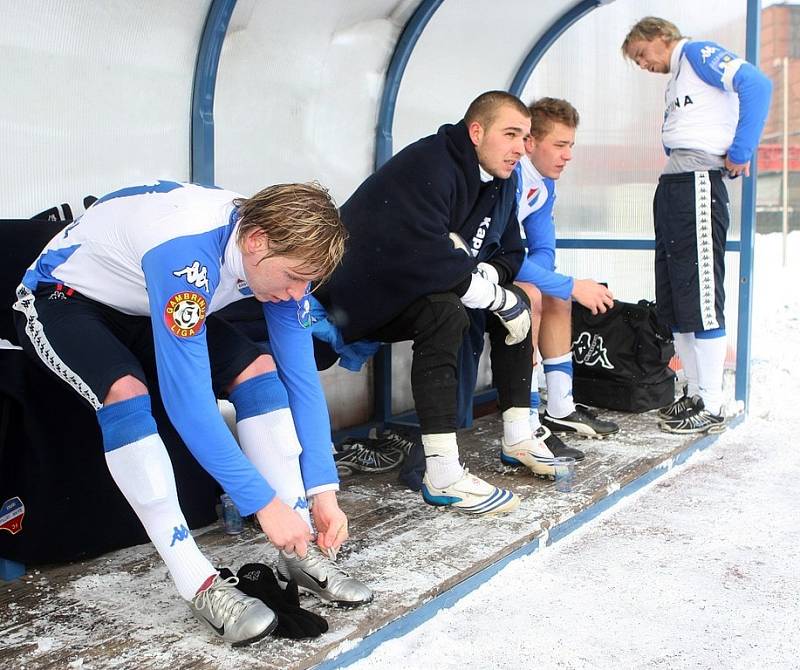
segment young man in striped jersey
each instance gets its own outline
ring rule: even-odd
[[[516,280],[530,298],[532,309],[532,339],[542,356],[547,389],[547,408],[540,421],[538,383],[534,374],[531,389],[531,426],[540,433],[554,456],[571,456],[579,460],[584,458],[583,452],[565,445],[554,433],[572,434],[587,437],[605,437],[619,431],[615,423],[601,419],[585,406],[575,404],[572,395],[572,300],[577,301],[595,314],[604,312],[613,305],[613,295],[609,289],[591,279],[578,279],[556,272],[555,265],[556,238],[553,211],[556,195],[555,183],[571,159],[579,117],[578,113],[568,101],[544,97],[531,104],[531,132],[526,141],[526,153],[518,167],[520,184],[519,219],[525,231],[527,252]]]
[[[176,587],[199,619],[234,646],[251,643],[271,633],[278,620],[265,604],[236,590],[236,578],[223,578],[195,544],[179,505],[172,466],[152,415],[147,372],[154,357],[158,384],[168,416],[194,457],[231,497],[243,515],[255,514],[267,539],[279,549],[278,573],[326,600],[356,605],[371,601],[370,589],[337,568],[320,550],[335,550],[347,537],[347,519],[337,504],[338,479],[331,452],[328,412],[314,361],[306,294],[310,281],[326,279],[343,255],[345,232],[328,193],[316,185],[286,184],[269,187],[247,199],[229,191],[170,181],[122,189],[101,198],[51,241],[27,271],[17,291],[18,327],[23,348],[87,400],[97,413],[109,471],[166,564]],[[259,346],[214,313],[236,301],[255,298],[261,303],[267,327],[267,345]],[[225,394],[235,406],[240,449],[219,413],[215,397]],[[318,533],[312,542],[312,516]]]

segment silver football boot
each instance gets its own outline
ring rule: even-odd
[[[237,647],[248,645],[270,634],[279,623],[273,611],[258,599],[247,596],[236,588],[239,578],[231,577],[224,579],[218,574],[209,588],[196,595],[190,603],[190,608],[195,617],[208,625],[219,637]]]
[[[280,550],[277,565],[277,577],[282,584],[294,579],[299,589],[311,593],[326,602],[348,607],[354,607],[369,603],[373,600],[373,593],[367,586],[349,575],[323,554],[316,544],[310,543],[307,554],[304,558]]]

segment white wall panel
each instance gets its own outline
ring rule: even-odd
[[[462,118],[470,102],[482,92],[494,89],[507,89],[526,54],[553,21],[578,2],[561,0],[504,0],[489,3],[484,0],[445,0],[430,21],[410,59],[399,93],[394,130],[394,152],[421,137],[432,134],[444,123],[454,123]]]
[[[0,144],[4,156],[0,164],[0,217],[28,217],[56,203],[68,202],[78,214],[84,194],[100,195],[120,186],[160,177],[188,179],[190,175],[190,114],[192,83],[198,45],[209,2],[177,0],[105,0],[101,3],[84,0],[27,0],[23,2],[3,2],[0,23]]]
[[[249,194],[269,183],[317,180],[328,188],[341,204],[372,171],[373,164],[375,127],[384,77],[399,34],[416,6],[417,1],[379,0],[368,2],[306,0],[290,3],[267,0],[239,0],[235,9],[221,57],[215,104],[216,150],[216,183]]]

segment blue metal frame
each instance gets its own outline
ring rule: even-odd
[[[751,176],[745,178],[742,187],[741,222],[741,248],[739,268],[739,286],[735,397],[744,403],[745,413],[749,410],[750,365],[751,335],[753,255],[756,217],[755,213],[757,176],[757,157],[751,163]],[[747,5],[746,30],[746,60],[757,66],[760,44],[761,0],[748,0]]]
[[[509,87],[509,92],[515,95],[520,96],[534,69],[549,48],[567,29],[586,14],[602,4],[601,0],[584,0],[566,12],[555,21],[545,32],[535,44],[524,59]]]
[[[376,170],[393,155],[393,139],[392,130],[398,92],[406,66],[420,36],[443,0],[422,0],[410,19],[403,29],[396,46],[387,70],[379,111],[376,138],[375,159],[374,164]]]
[[[214,129],[213,108],[217,73],[220,55],[230,19],[236,4],[236,0],[212,0],[204,26],[200,42],[195,70],[192,98],[191,129],[191,181],[203,185],[214,185],[215,174],[214,155]]]

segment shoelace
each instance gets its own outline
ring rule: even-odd
[[[337,576],[341,576],[347,578],[351,576],[333,562],[335,560],[336,552],[332,550],[327,555],[317,551],[310,549],[304,559],[296,557],[298,561],[303,562],[311,569],[319,569],[320,565],[326,570],[328,577]]]
[[[412,440],[407,439],[400,435],[394,432],[389,432],[382,435],[381,438],[385,440],[391,446],[401,449],[405,455],[409,455],[415,444]]]
[[[247,605],[241,598],[241,594],[234,588],[239,582],[238,578],[234,576],[224,579],[218,576],[209,588],[203,591],[195,597],[194,604],[200,610],[208,608],[212,614],[218,614],[224,618],[231,617],[236,619]]]

